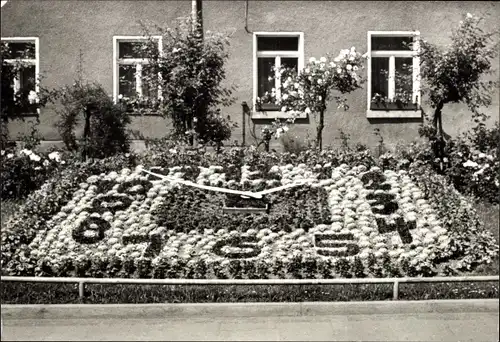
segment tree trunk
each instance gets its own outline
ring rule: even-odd
[[[316,140],[317,147],[321,152],[322,148],[322,131],[324,127],[324,110],[322,110],[319,114],[319,122],[317,127],[317,131]]]
[[[441,100],[438,104],[434,113],[433,122],[434,129],[436,130],[435,143],[435,157],[439,158],[440,168],[441,173],[444,169],[443,160],[445,151],[444,151],[446,144],[443,134],[442,119],[442,111],[444,104]]]
[[[88,140],[90,133],[90,125],[91,109],[87,107],[85,110],[85,120],[83,136],[84,138],[84,147],[82,152],[82,156],[84,160],[86,160],[88,155]]]

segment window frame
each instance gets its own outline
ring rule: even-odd
[[[418,57],[420,33],[419,31],[367,31],[367,52],[368,56],[367,75],[367,118],[421,118],[422,114],[421,107],[420,74],[420,58]],[[394,95],[395,85],[394,77],[395,71],[395,58],[400,57],[413,58],[413,81],[412,102],[417,104],[417,109],[403,110],[396,109],[376,110],[371,109],[372,91],[372,57],[389,57],[389,85],[388,83],[389,96]],[[372,37],[413,37],[414,44],[412,50],[372,50],[371,43]]]
[[[144,36],[113,36],[113,101],[117,104],[119,93],[119,65],[136,65],[136,71],[140,71],[136,78],[136,92],[142,95],[142,85],[141,73],[143,65],[148,63],[148,59],[142,58],[129,58],[123,59],[119,58],[119,43],[124,42],[131,42],[146,41],[151,38],[158,40],[158,46],[160,56],[163,52],[162,36],[155,35],[150,37]],[[158,99],[162,99],[161,88],[161,84],[158,87]],[[160,72],[157,76],[161,77]]]
[[[267,111],[257,110],[258,85],[258,57],[275,57],[275,63],[279,68],[280,64],[281,58],[298,58],[298,73],[304,68],[304,32],[253,32],[253,95],[252,102],[254,110],[252,112],[252,119],[263,119],[286,118],[290,118],[292,114],[279,111]],[[258,37],[298,37],[299,39],[297,51],[258,51],[257,47]],[[275,86],[277,97],[281,97],[280,90],[280,78],[275,76]],[[308,114],[302,113],[298,113],[298,118],[306,118]]]
[[[5,62],[14,64],[18,61],[21,61],[30,65],[35,65],[35,91],[38,96],[40,92],[39,78],[40,70],[40,64],[39,37],[1,37],[0,40],[2,42],[6,41],[7,42],[30,43],[35,43],[35,59],[30,58],[4,59]],[[19,91],[21,87],[19,75],[14,81],[13,87],[15,92]],[[40,115],[40,108],[37,108],[37,114]],[[24,115],[32,115],[32,113]],[[38,97],[36,101],[38,103]]]

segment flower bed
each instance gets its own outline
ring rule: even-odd
[[[189,179],[195,183],[256,192],[286,184],[302,182],[306,184],[270,194],[249,204],[240,198],[187,186],[176,182],[162,182],[141,172],[141,167],[94,175],[80,183],[69,182],[66,188],[74,190],[67,201],[51,211],[53,215],[38,220],[36,233],[16,242],[19,247],[2,249],[2,266],[8,274],[58,276],[202,278],[314,278],[423,275],[447,274],[470,269],[480,263],[489,263],[499,249],[488,237],[482,248],[461,246],[463,235],[458,239],[452,225],[442,219],[439,203],[429,201],[423,191],[406,171],[383,171],[376,167],[318,164],[314,167],[288,164],[269,167],[255,162],[237,168],[233,165],[198,167],[183,165],[155,170],[177,179]],[[256,213],[223,212],[224,205],[253,206],[267,204],[269,210]],[[2,241],[12,241],[22,224],[14,220],[2,234]]]

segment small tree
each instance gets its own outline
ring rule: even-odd
[[[229,139],[231,134],[229,118],[222,117],[218,106],[227,106],[235,101],[231,97],[232,89],[224,87],[222,83],[226,76],[224,64],[228,57],[226,49],[229,43],[228,37],[208,32],[203,38],[198,26],[199,22],[194,22],[190,18],[183,20],[176,28],[168,28],[154,27],[162,36],[162,51],[158,51],[158,44],[143,24],[143,27],[150,41],[142,48],[149,62],[143,69],[143,82],[149,84],[149,89],[158,89],[161,94],[157,109],[164,115],[171,118],[173,122],[174,135],[178,138],[189,136],[190,143],[193,144],[193,135],[208,143],[214,143],[219,146],[222,141]]]
[[[349,93],[361,87],[363,80],[358,74],[363,67],[363,57],[352,47],[351,49],[341,50],[339,55],[333,59],[330,55],[316,60],[313,56],[309,61],[303,70],[299,71],[289,68],[283,68],[280,72],[281,78],[285,80],[282,84],[281,89],[281,98],[277,102],[282,106],[281,111],[293,114],[298,112],[313,113],[317,121],[316,144],[317,148],[322,149],[322,134],[324,127],[324,118],[327,108],[328,103],[333,99],[335,99],[339,108],[349,109],[346,100],[340,95]]]
[[[466,104],[476,119],[486,119],[485,115],[480,112],[480,107],[491,105],[491,93],[498,86],[498,82],[483,80],[482,75],[492,74],[492,59],[498,54],[498,42],[493,41],[494,35],[498,35],[498,31],[485,34],[479,25],[483,19],[468,13],[452,33],[451,44],[444,49],[425,40],[420,41],[420,50],[419,54],[421,61],[420,75],[422,82],[422,91],[428,94],[428,100],[434,111],[431,131],[426,134],[425,127],[421,130],[421,134],[430,136],[434,142],[436,156],[442,158],[446,142],[443,136],[442,117],[442,110],[446,104],[462,102]]]
[[[130,118],[123,107],[114,103],[100,84],[86,82],[79,78],[72,84],[53,91],[54,97],[62,103],[62,109],[58,111],[60,118],[56,125],[66,147],[69,151],[78,152],[83,159],[89,158],[104,158],[120,152],[124,153],[129,151],[129,142],[126,127],[130,122]],[[78,143],[75,132],[76,125],[83,120],[84,126],[83,141]]]

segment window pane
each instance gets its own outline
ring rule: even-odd
[[[143,42],[119,42],[119,58],[147,58],[146,48],[147,46],[147,42],[145,41]]]
[[[143,75],[142,80],[142,95],[145,97],[155,99],[158,97],[158,89],[157,74],[153,74],[153,77],[145,77],[146,70],[142,70]]]
[[[20,78],[20,86],[23,92],[24,91],[28,91],[35,90],[35,83],[36,79],[35,66],[33,65],[22,67],[19,72]]]
[[[292,68],[298,71],[298,58],[281,58],[281,66],[283,67]]]
[[[24,59],[35,59],[35,42],[19,42],[7,41],[9,42],[2,41],[2,58],[9,59],[23,58]]]
[[[270,93],[275,86],[275,74],[273,69],[275,66],[275,58],[258,58],[258,98],[264,95],[266,91]]]
[[[389,62],[389,58],[385,57],[373,57],[371,61],[372,65],[371,77],[372,77],[371,85],[372,89],[372,98],[377,93],[384,97],[388,96],[388,82]]]
[[[395,86],[396,98],[403,98],[407,100],[411,100],[413,89],[413,58],[395,58]]]
[[[257,47],[258,51],[298,51],[299,37],[257,37]]]
[[[135,65],[119,65],[119,94],[128,97],[135,97],[136,93],[136,82],[135,77],[136,69]]]
[[[371,36],[371,50],[380,50],[384,51],[391,50],[411,50],[411,46],[409,44],[413,42],[413,37],[377,37]]]

